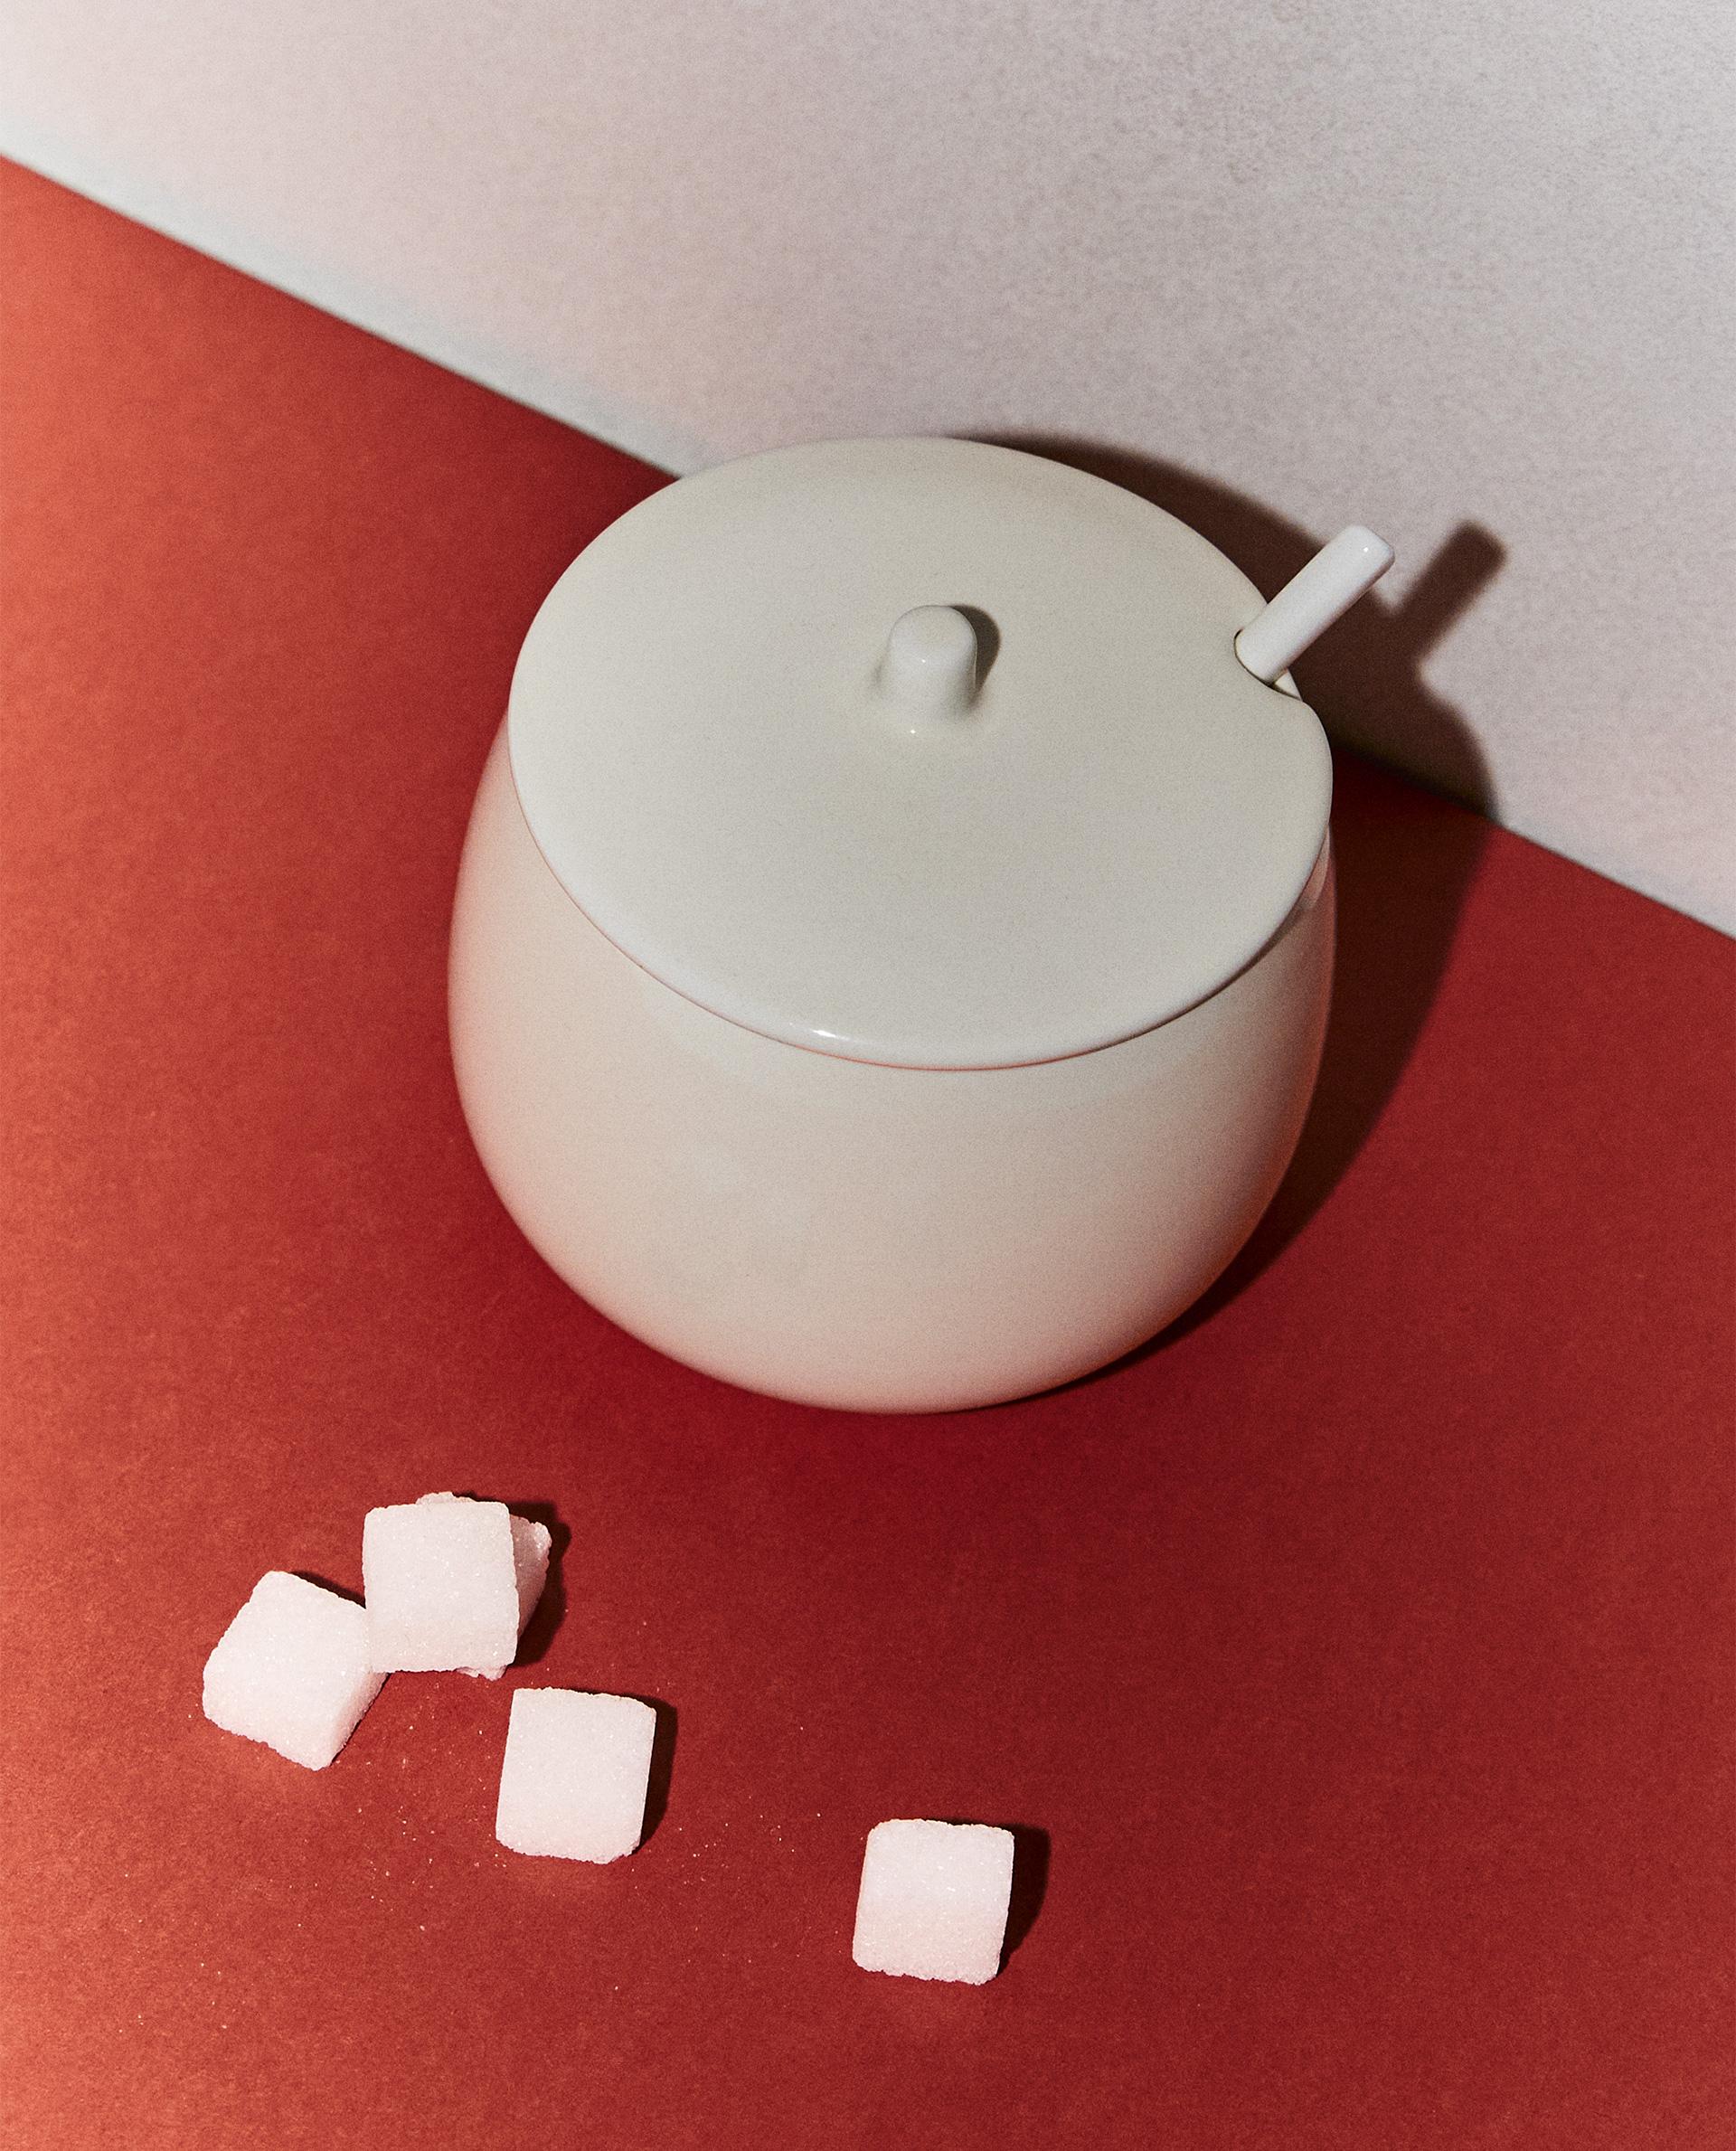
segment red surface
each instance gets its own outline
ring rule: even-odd
[[[1018,1408],[918,1422],[835,1417],[735,1393],[654,1355],[566,1294],[499,1211],[464,1135],[442,1038],[443,932],[464,819],[521,635],[555,573],[654,474],[37,181],[5,174],[5,1237],[8,2144],[52,2146],[1674,2146],[1729,2140],[1732,950],[1709,932],[1354,762],[1340,770],[1345,970],[1319,1110],[1274,1220],[1203,1316],[1111,1374]],[[571,1537],[535,1666],[502,1683],[397,1677],[331,1770],[312,1776],[202,1721],[201,1663],[260,1571],[281,1564],[357,1586],[363,1509],[448,1486],[552,1505]],[[521,1860],[492,1841],[492,1791],[514,1679],[636,1691],[679,1713],[666,1815],[641,1854],[609,1871]],[[1049,1836],[1047,1886],[1003,1977],[976,1991],[861,1975],[847,1952],[861,1839],[875,1819],[911,1813],[1013,1822]]]

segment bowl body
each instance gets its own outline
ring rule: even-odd
[[[450,956],[450,1030],[460,1098],[482,1161],[509,1212],[556,1272],[606,1315],[670,1355],[742,1386],[814,1404],[880,1411],[960,1410],[1055,1386],[1114,1360],[1176,1318],[1231,1260],[1275,1192],[1297,1141],[1317,1070],[1332,980],[1333,893],[1329,845],[1288,919],[1257,958],[1206,1000],[1135,1038],[1065,1059],[977,1070],[910,1069],[850,1061],[769,1038],[703,1009],[638,967],[590,922],[542,859],[519,805],[502,731],[483,775],[460,868]]]

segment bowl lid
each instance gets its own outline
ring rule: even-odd
[[[1302,893],[1326,833],[1331,782],[1328,746],[1311,710],[1245,670],[1232,644],[1263,603],[1254,586],[1201,535],[1124,489],[1043,458],[969,442],[916,438],[828,443],[775,451],[714,467],[656,493],[601,533],[562,576],[531,627],[513,681],[507,728],[512,770],[530,830],[557,879],[599,929],[657,979],[715,1014],[778,1040],[848,1058],[929,1069],[1016,1064],[1086,1052],[1146,1031],[1209,995],[1260,952]]]

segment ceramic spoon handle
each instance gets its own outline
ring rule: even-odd
[[[1275,683],[1292,663],[1390,568],[1395,557],[1392,547],[1364,526],[1352,525],[1342,532],[1308,561],[1236,637],[1235,653],[1247,669],[1267,684]]]

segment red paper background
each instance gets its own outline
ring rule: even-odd
[[[505,1219],[466,1140],[442,1035],[444,926],[467,807],[524,627],[556,572],[656,474],[28,176],[5,172],[5,1418],[8,2143],[55,2146],[1671,2146],[1729,2140],[1732,950],[1715,935],[1351,759],[1339,771],[1344,971],[1321,1097],[1297,1171],[1255,1247],[1197,1316],[1111,1373],[1019,1407],[929,1420],[856,1420],[754,1399],[659,1359],[565,1292]],[[261,1571],[285,1565],[356,1587],[363,1509],[443,1486],[551,1505],[569,1538],[533,1666],[501,1683],[397,1677],[331,1770],[312,1776],[202,1721],[202,1660]],[[521,1860],[494,1844],[491,1800],[512,1684],[521,1678],[638,1692],[679,1713],[665,1816],[638,1856],[607,1871]],[[999,1981],[967,1991],[861,1975],[847,1950],[863,1835],[899,1813],[999,1820],[1025,1827],[1027,1929]]]

